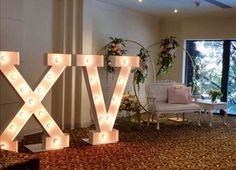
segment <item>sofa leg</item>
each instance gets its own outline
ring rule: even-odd
[[[183,115],[183,122],[189,122],[189,113],[188,112],[184,112]]]
[[[159,122],[159,113],[157,113],[157,124],[156,129],[159,130],[160,129]]]
[[[201,109],[198,114],[198,120],[197,124],[198,122],[198,126],[201,126],[200,119],[201,121]]]
[[[149,111],[148,115],[147,124],[148,127],[150,123],[151,114]]]
[[[190,120],[190,113],[187,113],[187,118],[186,119],[188,120],[186,120],[189,124]]]

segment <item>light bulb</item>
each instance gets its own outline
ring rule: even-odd
[[[6,149],[6,144],[1,143],[3,144],[1,144],[0,142],[0,149]]]
[[[21,92],[24,93],[27,91],[27,87],[26,86],[22,86],[20,89]]]
[[[114,103],[117,101],[117,97],[113,97],[112,100],[113,104]]]
[[[0,57],[1,61],[6,61],[6,56],[2,56]]]
[[[178,9],[174,9],[174,13],[178,13]]]
[[[127,59],[123,59],[123,64],[126,65],[128,64],[128,60]]]
[[[35,100],[31,98],[28,100],[28,104],[33,105],[35,102]]]
[[[15,74],[11,74],[10,77],[12,80],[16,80],[16,75]]]
[[[58,144],[59,140],[58,138],[54,138],[53,141],[54,144]]]
[[[86,60],[86,64],[91,64],[91,59],[90,58],[86,58],[85,62]]]
[[[107,115],[106,118],[106,120],[109,120],[110,118],[111,117]]]
[[[52,126],[52,124],[51,123],[47,123],[46,127],[47,125],[47,128],[51,128]]]
[[[38,93],[42,93],[43,89],[42,88],[38,88],[37,91]]]
[[[89,79],[90,83],[93,83],[94,81],[94,77],[91,76]]]
[[[102,121],[103,117],[101,115],[99,118],[99,121]]]
[[[27,115],[23,112],[21,112],[20,115],[22,118],[26,116]]]
[[[47,77],[48,80],[51,80],[52,78],[52,74],[48,74]]]
[[[62,59],[60,56],[57,56],[55,59],[56,64],[57,63],[61,63]]]
[[[118,83],[121,84],[123,83],[123,78],[119,78]]]
[[[15,127],[15,125],[13,124],[11,125],[10,126],[10,130],[13,130]]]
[[[104,139],[106,135],[104,133],[103,135],[102,133],[101,138]]]
[[[40,110],[38,113],[38,116],[41,116],[43,113],[44,112]]]
[[[99,96],[95,96],[94,99],[95,102],[98,102],[99,100]]]

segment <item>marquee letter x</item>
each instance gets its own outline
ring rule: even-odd
[[[139,67],[139,58],[130,56],[115,56],[113,65],[117,67],[121,67],[117,81],[110,103],[108,110],[108,112],[106,108],[102,90],[97,67],[103,66],[103,55],[77,55],[77,66],[83,66],[83,70],[85,75],[85,79],[87,86],[93,113],[94,122],[96,127],[96,131],[89,131],[89,137],[88,142],[94,145],[98,144],[113,143],[117,142],[119,137],[118,136],[118,130],[113,129],[123,94],[131,69],[131,67]]]
[[[48,150],[54,149],[58,149],[69,146],[69,136],[66,134],[64,134],[44,107],[41,102],[47,93],[58,78],[67,66],[71,65],[71,55],[59,54],[49,54],[47,59],[48,65],[52,66],[44,77],[34,91],[32,90],[22,76],[18,71],[14,65],[19,65],[19,52],[14,52],[0,51],[0,70],[23,100],[25,103],[12,120],[3,132],[0,138],[0,145],[2,145],[2,149],[18,152],[18,142],[14,140],[24,126],[33,114],[47,133],[48,133],[49,137],[43,136],[43,149]]]

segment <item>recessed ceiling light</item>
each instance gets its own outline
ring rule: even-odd
[[[178,9],[174,9],[174,13],[178,13]]]
[[[139,0],[139,2],[142,2],[142,0]]]

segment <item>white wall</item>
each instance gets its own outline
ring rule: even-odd
[[[174,36],[176,37],[178,42],[181,43],[182,43],[181,34],[181,21],[177,19],[167,19],[165,20],[161,19],[160,30],[160,34],[161,38],[169,37],[170,36]],[[176,52],[177,57],[175,61],[171,70],[166,74],[160,74],[158,77],[158,79],[169,80],[173,80],[177,82],[181,82],[182,76],[181,72],[180,72],[182,69],[182,54],[183,56],[182,49]]]
[[[236,18],[234,17],[223,16],[220,16],[216,17],[196,18],[191,19],[191,18],[184,19],[181,24],[182,25],[181,38],[184,39],[225,39],[236,38]]]
[[[210,16],[206,17],[196,17],[177,19],[169,19],[171,18],[163,19],[161,21],[161,37],[164,37],[168,35],[172,35],[176,36],[178,41],[180,42],[183,47],[184,45],[184,40],[189,39],[229,39],[236,38],[236,18],[232,16]],[[183,78],[182,79],[183,57],[183,50],[179,48],[177,55],[178,55],[175,61],[174,67],[173,69],[168,75],[162,76],[163,79],[167,78],[182,82]]]
[[[1,6],[0,13],[1,11],[0,26],[0,50],[12,50],[20,52],[20,65],[17,67],[32,89],[34,89],[41,79],[43,74],[47,68],[45,64],[44,52],[52,52],[53,30],[53,0],[0,0]],[[20,98],[10,86],[8,82],[1,75],[0,98],[0,127],[3,128],[3,122],[8,123],[18,110],[23,104],[23,102]],[[44,105],[50,113],[51,107],[51,95],[50,92],[44,100]],[[31,131],[39,128],[36,123],[31,121],[25,129],[27,131]]]
[[[96,53],[106,44],[110,42],[109,37],[116,37],[136,41],[140,43],[145,47],[147,47],[153,43],[158,42],[159,38],[159,20],[155,17],[141,13],[140,13],[119,7],[97,1],[94,1],[93,20],[93,52]],[[109,100],[110,98],[113,86],[116,77],[115,75],[113,80],[111,74],[106,81],[106,72],[104,69],[100,69],[100,76],[102,84],[104,94],[105,98]],[[131,43],[127,43],[128,49],[128,55],[137,55],[139,51],[140,47]],[[133,75],[131,75],[125,91],[133,94],[133,84],[132,86]],[[145,97],[144,85],[142,85],[140,89],[140,97],[143,101]],[[149,78],[149,82],[152,78],[152,69],[150,69]]]
[[[52,0],[1,0],[1,45],[1,50],[15,50],[20,51],[21,59],[21,64],[17,67],[33,89],[36,86],[42,75],[47,67],[44,64],[43,52],[53,52],[53,47],[59,52],[70,52],[74,53],[80,51],[78,49],[71,51],[69,47],[76,46],[71,41],[63,40],[63,35],[59,28],[61,20],[60,20],[54,15],[59,13],[62,16],[64,16],[63,9],[64,9],[62,1],[55,1],[56,3]],[[104,45],[109,42],[108,37],[111,36],[121,37],[139,42],[146,47],[153,43],[157,42],[159,37],[159,20],[152,16],[132,11],[93,0],[93,6],[89,8],[84,8],[82,9],[92,11],[92,21],[93,27],[89,32],[92,36],[92,52],[90,53],[96,54],[99,49]],[[2,121],[8,123],[23,104],[20,98],[9,85],[7,81],[1,75],[0,97],[1,101],[0,110],[1,129],[3,125]],[[101,72],[102,82],[106,97],[110,96],[111,90],[106,90],[113,84],[111,79],[108,80],[109,87],[106,84],[105,72],[103,68]],[[32,120],[24,130],[27,132],[41,129]],[[44,101],[44,104],[49,112],[51,111],[51,94],[49,94]],[[88,119],[84,117],[90,114],[86,113],[86,115],[80,117],[82,120],[75,118],[75,121],[80,120],[79,125],[88,124]],[[129,44],[132,50],[127,54],[134,55],[138,53],[139,47]],[[133,77],[131,75],[126,91],[133,93],[132,81]],[[84,11],[87,16],[83,16],[84,20],[83,22],[87,23],[89,18],[88,12]],[[71,29],[71,25],[66,25],[66,29],[69,36],[73,34],[69,30]],[[65,46],[69,46],[66,50],[60,46],[56,45],[62,43],[66,41]],[[140,92],[141,98],[144,98],[144,90],[142,85]],[[72,117],[68,116],[68,121],[61,121],[67,123],[73,122]],[[79,41],[89,37],[87,36],[77,37]],[[91,48],[83,42],[82,46],[86,49]],[[72,103],[65,102],[65,107],[69,107]],[[54,115],[58,112],[52,115],[64,118],[58,111],[59,115]],[[152,72],[150,70],[149,79],[152,79]],[[89,29],[84,28],[83,30],[86,34]],[[52,11],[57,10],[62,7],[62,11]],[[59,38],[53,37],[53,35],[58,35]],[[88,53],[89,51],[85,49],[84,53]],[[54,101],[61,100],[53,98]],[[78,10],[83,8],[78,6]],[[73,113],[65,112],[69,115]],[[70,6],[72,1],[68,5]],[[82,22],[80,20],[76,22]],[[75,35],[81,35],[79,33]],[[82,48],[78,46],[77,48]]]

